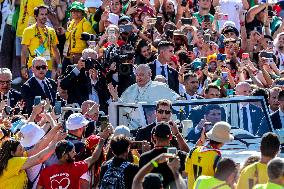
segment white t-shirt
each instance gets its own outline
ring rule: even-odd
[[[219,0],[221,8],[220,9],[220,13],[227,14],[228,14],[228,22],[229,21],[233,21],[235,24],[237,29],[240,31],[240,23],[239,16],[241,9],[242,11],[243,5],[241,0]],[[219,29],[221,32],[221,28],[222,30],[224,24],[227,20],[220,20],[218,21],[219,25]]]

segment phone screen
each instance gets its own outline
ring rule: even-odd
[[[177,153],[177,148],[175,147],[171,147],[167,148],[167,153],[170,154],[176,155]],[[170,163],[173,159],[174,158],[169,158]]]
[[[37,105],[41,103],[41,96],[35,96],[34,103],[34,105]]]
[[[143,141],[132,141],[131,144],[130,148],[133,149],[142,149]]]
[[[55,102],[54,111],[55,115],[59,115],[63,112],[61,110],[62,102],[61,101],[57,101]]]
[[[107,116],[101,116],[100,119],[100,123],[101,131],[105,130],[107,128],[109,121],[109,117]]]

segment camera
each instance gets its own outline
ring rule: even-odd
[[[85,70],[87,71],[94,68],[100,72],[104,72],[105,69],[103,67],[98,61],[89,57],[88,58],[83,60],[85,63]]]
[[[97,39],[96,35],[87,33],[88,32],[83,32],[81,35],[81,40],[86,41],[95,41]]]
[[[117,69],[119,65],[119,64],[124,63],[128,61],[133,59],[135,52],[134,48],[133,46],[129,44],[125,44],[119,48],[114,45],[110,45],[105,51],[104,56],[104,62],[105,64],[110,66],[113,62],[116,62],[117,64]]]

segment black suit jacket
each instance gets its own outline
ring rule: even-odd
[[[110,94],[107,87],[106,79],[102,78],[99,78],[99,79],[95,85],[95,86],[90,85],[89,94],[91,94],[92,88],[90,87],[94,87],[95,91],[96,90],[99,100],[100,106],[100,110],[105,112],[107,115],[108,109],[108,104],[107,102],[110,98]]]
[[[65,74],[64,72],[63,78],[60,83],[60,87],[64,90],[67,90],[68,98],[67,102],[68,104],[77,103],[80,105],[85,101],[89,99],[89,97],[91,82],[89,76],[86,74],[84,69],[81,69],[79,75],[77,76],[73,71],[73,70],[75,67],[75,65],[69,65],[66,69]]]
[[[178,95],[179,93],[179,87],[178,72],[171,67],[169,66],[167,67],[168,77],[168,82],[169,88],[170,88],[176,92]],[[156,62],[157,60],[153,61],[155,62],[149,64],[149,66],[152,72],[152,78],[150,79],[154,80],[157,74],[156,73]]]
[[[10,89],[8,92],[9,99],[10,105],[10,107],[14,108],[19,101],[23,99],[22,98],[21,93],[14,89]]]
[[[151,142],[151,135],[152,129],[156,126],[156,122],[154,122],[150,124],[143,128],[140,128],[137,132],[135,140],[137,141],[141,141],[146,140],[149,142]]]
[[[257,106],[253,104],[249,104],[250,115],[251,117],[252,127],[253,133],[250,134],[256,135],[258,132],[263,133],[261,130],[263,129],[264,130],[266,129],[267,125],[261,125],[265,123],[263,122],[262,124],[263,117],[264,119],[264,114],[262,110],[262,109]],[[238,109],[239,111],[239,108]],[[239,122],[240,124],[240,121]]]
[[[274,113],[270,114],[270,116],[272,123],[274,129],[281,129],[282,127],[281,121],[279,113],[279,110],[275,111]]]
[[[41,96],[42,100],[43,99],[49,98],[48,97],[44,92],[42,88],[38,82],[35,77],[32,77],[24,83],[21,88],[21,92],[23,99],[25,103],[27,113],[30,114],[32,111],[32,107],[34,104],[34,100],[35,96]],[[52,105],[54,105],[56,99],[57,85],[55,81],[51,79],[47,79],[46,77],[46,83],[49,89],[52,99],[49,99]]]

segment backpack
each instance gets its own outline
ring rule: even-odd
[[[113,165],[113,161],[111,161],[108,166],[108,168],[103,177],[101,181],[100,188],[101,189],[125,189],[124,174],[124,170],[132,163],[125,161],[127,162],[123,162],[119,167],[114,167]]]

